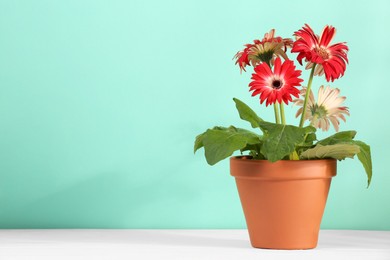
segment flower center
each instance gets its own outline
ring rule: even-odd
[[[280,89],[282,86],[283,85],[281,81],[277,79],[276,79],[272,81],[272,87],[275,89]]]
[[[273,50],[268,50],[270,51],[266,51],[257,53],[257,58],[263,62],[269,63],[272,58],[273,58],[274,52]]]
[[[316,50],[317,53],[322,59],[327,60],[329,58],[329,54],[327,50],[326,49],[326,48],[321,47],[317,47]]]
[[[319,106],[317,105],[319,104],[315,104],[312,108],[311,106],[311,112],[314,118],[315,117],[319,119],[322,119],[327,117],[328,113],[328,112],[324,106],[323,105]]]

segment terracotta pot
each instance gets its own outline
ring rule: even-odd
[[[240,156],[230,158],[231,175],[235,177],[237,186],[247,225],[252,246],[258,248],[281,249],[306,249],[315,248],[317,244],[320,225],[324,210],[332,177],[336,175],[337,161],[333,159],[292,161],[282,160],[274,163],[264,160],[253,160],[246,156]]]

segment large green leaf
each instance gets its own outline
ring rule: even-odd
[[[194,153],[199,149],[203,147],[204,146],[203,144],[203,140],[206,134],[206,132],[205,132],[201,134],[197,135],[194,143]],[[215,130],[224,130],[228,128],[225,127],[216,126],[211,129]]]
[[[194,147],[194,153],[199,149],[202,147],[203,147],[203,139],[205,135],[205,133],[201,133],[203,134],[198,135],[195,140]]]
[[[356,133],[356,131],[341,131],[343,132],[339,132],[329,137],[319,141],[317,144],[324,145],[330,145],[345,142],[349,142],[355,137]]]
[[[361,151],[357,154],[358,158],[362,164],[366,172],[368,180],[368,187],[370,184],[372,176],[372,162],[371,157],[370,146],[361,141],[353,141],[354,144],[359,146],[360,150]]]
[[[249,144],[257,144],[261,142],[261,136],[258,135],[250,131],[244,129],[236,128],[232,126],[226,128],[220,127],[209,129],[199,137],[198,144],[195,140],[195,147],[199,147],[200,139],[205,151],[205,156],[208,164],[213,165],[222,160],[232,155],[234,151],[240,150],[245,148]]]
[[[368,185],[369,187],[371,181],[372,175],[372,165],[371,154],[369,145],[368,145],[361,141],[356,141],[352,139],[356,136],[356,131],[343,131],[345,132],[340,132],[318,142],[317,145],[325,145],[340,144],[344,144],[357,145],[360,149],[360,150],[357,154],[357,156],[359,160],[362,164],[365,170],[367,177],[368,181]]]
[[[303,128],[290,125],[284,125],[271,123],[263,121],[258,124],[265,134],[263,139],[264,143],[261,148],[261,152],[269,161],[274,162],[282,159],[286,156],[290,154],[295,150],[298,145],[303,143],[307,134],[313,133],[317,130],[314,127],[310,126]]]
[[[240,118],[244,120],[249,122],[253,128],[255,128],[259,127],[259,123],[263,121],[250,107],[240,100],[236,98],[233,98],[234,102],[236,103],[236,107],[239,113]]]
[[[313,148],[307,150],[300,155],[301,160],[302,159],[315,159],[332,158],[340,160],[342,160],[346,158],[352,158],[361,151],[358,145],[353,144],[349,144],[343,143],[345,144],[340,144],[326,145],[324,146],[319,144],[317,145]]]

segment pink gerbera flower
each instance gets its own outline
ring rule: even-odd
[[[254,71],[256,72],[252,74],[252,81],[249,85],[250,87],[250,91],[253,91],[252,96],[259,95],[261,105],[265,100],[267,106],[276,102],[281,103],[282,101],[288,104],[288,102],[292,100],[291,96],[299,97],[300,91],[295,87],[300,85],[303,80],[298,77],[302,74],[300,70],[295,70],[295,66],[291,60],[285,60],[282,65],[281,60],[278,56],[275,60],[274,71],[272,72],[268,64],[264,62],[255,67]]]
[[[327,131],[329,128],[331,122],[337,132],[339,129],[340,120],[346,121],[345,115],[349,115],[349,111],[348,107],[342,106],[340,105],[345,101],[346,97],[344,96],[339,96],[340,92],[339,88],[335,88],[320,86],[318,93],[318,101],[316,102],[312,91],[310,91],[308,102],[306,109],[305,116],[305,120],[309,120],[311,123],[311,125],[317,128],[321,128],[323,131]],[[302,114],[304,101],[303,99],[294,100],[294,104],[302,106],[296,113],[296,117]],[[305,96],[308,89],[303,88],[300,95]]]
[[[312,68],[314,64],[317,64],[313,75],[321,75],[325,74],[326,79],[329,83],[330,79],[332,82],[336,79],[344,75],[348,61],[347,55],[348,49],[345,42],[329,45],[337,30],[331,26],[325,26],[320,37],[313,32],[309,25],[305,24],[303,28],[293,34],[298,38],[293,44],[291,52],[298,53],[297,59],[301,65],[303,59],[308,62],[306,69]]]
[[[258,64],[262,62],[268,63],[272,65],[274,63],[274,59],[279,56],[283,57],[284,59],[288,59],[288,58],[285,52],[288,47],[292,47],[293,40],[289,38],[275,37],[275,31],[273,28],[270,32],[265,34],[263,40],[254,40],[254,44],[246,44],[244,49],[236,54],[234,58],[239,66],[241,71],[244,70],[246,66],[251,65],[254,67]]]

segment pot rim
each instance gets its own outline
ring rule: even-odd
[[[234,156],[230,158],[230,171],[231,175],[237,178],[267,180],[292,180],[315,179],[328,179],[336,176],[337,168],[337,160],[335,159],[296,160],[280,160],[276,162],[271,162],[267,160],[252,160],[250,156]]]
[[[312,159],[294,160],[279,160],[273,163],[286,162],[297,163],[297,162],[301,162],[314,161],[312,162],[319,161],[337,161],[336,159],[330,158],[325,158],[323,159]],[[253,159],[253,157],[249,155],[240,155],[238,156],[231,156],[230,159],[238,160],[242,160],[243,159],[249,161],[255,162],[262,161],[266,161],[270,163],[272,163],[269,161],[265,159]]]

